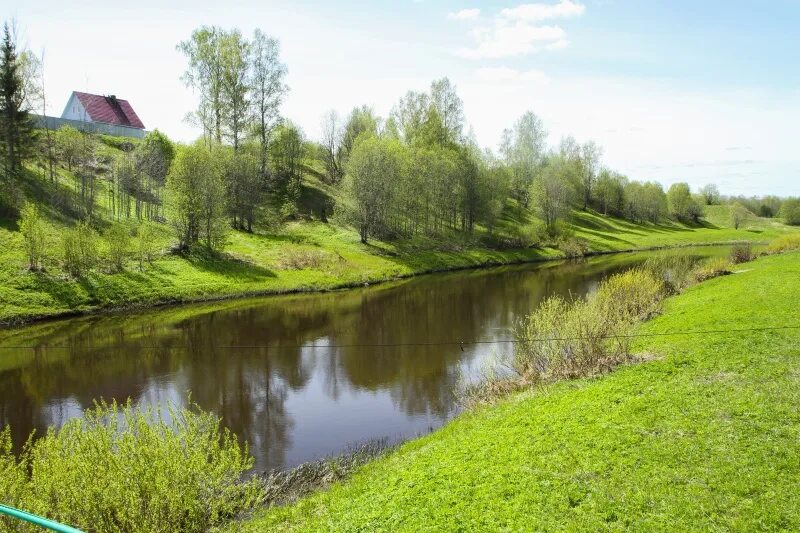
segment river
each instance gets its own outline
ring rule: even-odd
[[[184,405],[188,398],[223,418],[223,423],[248,442],[258,470],[282,469],[343,451],[365,441],[382,438],[394,441],[410,438],[439,427],[459,411],[453,394],[463,376],[474,380],[489,363],[510,350],[511,328],[544,298],[552,294],[581,296],[593,290],[606,275],[634,266],[656,253],[681,253],[699,256],[728,255],[725,247],[602,256],[580,261],[563,261],[430,275],[366,288],[327,293],[258,298],[53,321],[22,328],[0,331],[0,426],[10,425],[16,447],[25,441],[31,431],[61,425],[101,398],[133,401],[138,404]]]

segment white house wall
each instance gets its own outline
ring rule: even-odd
[[[71,120],[85,122],[92,122],[91,118],[86,111],[76,94],[73,92],[62,114],[61,118]]]

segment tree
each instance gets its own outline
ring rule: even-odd
[[[795,198],[791,198],[784,201],[781,206],[779,213],[779,215],[787,225],[800,225],[800,199]]]
[[[20,63],[16,43],[8,24],[4,25],[3,41],[0,47],[0,140],[2,151],[0,158],[7,179],[18,176],[22,171],[22,162],[31,156],[35,148],[37,136],[33,120],[28,109],[29,95],[25,92],[29,87],[29,82],[23,75],[24,69]]]
[[[130,231],[128,227],[122,223],[117,222],[111,224],[106,230],[103,235],[106,245],[108,253],[108,261],[111,271],[118,272],[124,269],[125,262],[130,252]]]
[[[688,183],[676,183],[671,185],[667,193],[667,197],[670,213],[678,219],[684,221],[692,220],[697,222],[702,213],[700,207],[692,196]]]
[[[594,195],[601,211],[605,214],[613,213],[619,215],[623,214],[624,206],[624,193],[627,182],[627,178],[620,174],[605,168],[599,172],[597,180],[594,187]]]
[[[462,140],[464,120],[463,103],[461,99],[457,94],[455,86],[446,77],[432,82],[430,92],[430,102],[432,107],[435,108],[442,122],[445,138],[441,141],[445,142],[458,143]]]
[[[68,171],[72,172],[73,168],[82,161],[86,157],[85,150],[87,146],[83,138],[83,133],[71,126],[63,126],[56,131],[55,138],[56,149],[61,160],[66,163]]]
[[[583,208],[584,210],[592,204],[593,196],[593,191],[596,179],[597,171],[602,153],[602,149],[593,141],[588,141],[581,146],[580,151],[580,171],[580,185],[582,192]]]
[[[395,140],[370,137],[361,140],[357,143],[351,155],[346,178],[346,191],[351,204],[351,218],[359,231],[361,242],[367,244],[369,236],[380,235],[388,225],[389,207],[393,204],[395,185],[402,180],[403,163],[402,146]]]
[[[531,187],[544,162],[548,134],[541,119],[529,110],[519,118],[512,129],[506,129],[503,133],[503,141],[501,145],[501,153],[513,176],[513,186],[515,195],[519,203],[524,206],[528,205]]]
[[[94,229],[85,221],[80,221],[72,228],[65,230],[62,235],[62,250],[65,270],[75,277],[79,277],[83,275],[97,263],[97,235]]]
[[[700,194],[704,201],[705,205],[717,205],[720,201],[720,194],[718,189],[715,184],[707,184],[700,189]]]
[[[363,106],[354,108],[349,115],[343,130],[340,150],[341,154],[340,158],[342,163],[346,168],[347,162],[359,136],[363,134],[372,135],[377,135],[379,120],[371,108],[367,106]]]
[[[146,221],[139,224],[136,230],[136,239],[135,246],[140,270],[144,270],[144,262],[152,263],[158,250],[156,240],[157,233],[155,225],[151,222]]]
[[[280,121],[280,114],[279,109],[284,96],[288,91],[288,86],[283,82],[287,72],[286,66],[280,62],[279,53],[279,42],[257,29],[254,32],[250,48],[250,78],[251,104],[254,124],[260,147],[260,168],[262,176],[266,175],[268,163],[268,150],[271,133]]]
[[[135,148],[134,155],[136,165],[148,179],[146,184],[144,193],[149,201],[146,214],[148,219],[155,219],[161,216],[159,209],[162,203],[161,192],[166,182],[166,178],[175,155],[175,146],[165,135],[156,129],[146,135],[142,142]]]
[[[239,152],[228,154],[223,160],[228,210],[231,216],[233,227],[251,232],[256,219],[256,213],[262,198],[262,182],[260,178],[259,163],[254,147],[250,145]],[[218,149],[217,153],[223,152],[223,149]]]
[[[252,115],[250,105],[249,96],[248,63],[250,51],[250,46],[237,29],[224,33],[219,39],[222,87],[221,93],[225,106],[225,112],[223,116],[226,136],[230,139],[235,153],[239,151],[239,147]]]
[[[44,226],[37,207],[33,203],[26,202],[22,208],[19,223],[20,231],[23,237],[30,270],[38,270],[42,265],[42,260],[46,244],[45,241],[46,238]]]
[[[736,202],[730,206],[730,222],[734,229],[739,229],[741,225],[751,217],[752,213],[745,207],[740,203]]]
[[[305,155],[305,141],[302,131],[292,123],[285,123],[280,126],[274,135],[270,146],[271,174],[273,189],[277,199],[283,202],[296,203],[299,197],[303,174],[303,162]]]
[[[324,115],[322,121],[322,137],[323,161],[325,165],[327,180],[331,183],[337,184],[341,179],[344,172],[342,160],[342,137],[343,133],[339,121],[338,115],[335,111],[331,110]]]
[[[539,177],[533,183],[531,196],[532,202],[539,216],[543,219],[547,231],[552,235],[556,234],[558,220],[568,213],[573,199],[573,190],[565,176],[565,167],[569,166],[569,162],[560,156],[556,155],[548,159]]]
[[[405,96],[401,98],[391,111],[390,117],[397,130],[399,137],[408,144],[412,143],[419,133],[428,115],[428,111],[431,105],[431,99],[429,95],[423,92],[408,91]]]
[[[189,39],[178,44],[177,49],[183,53],[189,60],[189,65],[182,78],[185,84],[199,92],[200,103],[194,116],[201,124],[207,137],[214,140],[218,143],[222,143],[224,117],[226,110],[223,94],[224,72],[220,43],[226,32],[215,26],[204,26],[195,30]]]
[[[176,232],[181,250],[187,250],[199,243],[203,243],[210,250],[219,250],[224,243],[225,233],[225,192],[220,162],[216,154],[200,145],[194,144],[179,149],[167,179],[169,218]]]

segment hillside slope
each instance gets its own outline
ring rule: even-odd
[[[223,256],[197,254],[187,257],[169,253],[175,241],[169,225],[158,225],[156,240],[161,251],[157,260],[143,269],[130,260],[123,272],[109,273],[98,267],[79,279],[68,277],[60,266],[60,235],[63,229],[74,224],[77,216],[63,206],[75,205],[74,175],[61,168],[55,184],[30,172],[22,185],[25,198],[39,205],[47,221],[47,255],[44,272],[29,273],[17,220],[0,219],[0,324],[17,324],[46,317],[104,309],[292,291],[324,290],[380,281],[432,271],[558,258],[564,253],[547,245],[518,249],[500,249],[485,246],[487,230],[479,227],[470,239],[458,234],[434,240],[418,238],[397,242],[373,241],[364,246],[352,228],[321,220],[334,202],[336,190],[320,182],[312,172],[307,175],[301,201],[302,219],[272,228],[258,228],[253,234],[231,231]],[[753,219],[745,229],[733,230],[720,221],[692,227],[672,222],[660,225],[638,224],[589,212],[574,212],[566,227],[592,251],[603,252],[679,245],[741,241],[767,241],[792,229],[765,219]],[[510,208],[495,233],[512,234],[536,222],[530,211]],[[98,179],[96,217],[102,230],[109,218],[106,182]],[[111,155],[117,149],[110,143],[103,148]]]
[[[651,362],[622,368],[603,378],[561,383],[544,390],[519,394],[495,406],[464,414],[439,431],[408,443],[388,456],[362,468],[353,479],[286,508],[273,509],[251,521],[235,525],[235,530],[362,531],[476,530],[601,531],[698,531],[702,530],[785,531],[800,529],[800,455],[796,452],[800,429],[800,324],[796,310],[800,286],[785,281],[800,279],[800,252],[763,258],[748,264],[743,272],[709,281],[667,301],[663,315],[644,325],[640,333],[791,328],[696,335],[676,335],[641,338],[637,350],[650,354]]]

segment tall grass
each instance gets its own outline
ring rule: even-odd
[[[259,505],[264,499],[263,487],[258,479],[243,480],[242,475],[252,467],[253,460],[229,430],[220,428],[220,421],[213,415],[193,409],[152,410],[103,403],[85,412],[83,418],[70,420],[59,430],[50,429],[41,439],[28,441],[18,460],[12,455],[8,427],[0,435],[0,501],[88,531],[108,532],[127,531],[205,531]],[[0,518],[0,530],[16,531],[17,523],[12,523],[9,518]]]
[[[490,402],[511,392],[547,382],[597,375],[609,371],[618,365],[635,359],[630,349],[630,341],[637,325],[657,314],[665,297],[679,292],[693,284],[714,277],[731,273],[732,268],[728,258],[713,258],[703,261],[688,255],[663,255],[649,259],[642,266],[610,277],[602,282],[596,292],[582,299],[568,300],[558,296],[553,296],[545,300],[514,330],[515,346],[513,354],[506,363],[504,373],[495,368],[488,370],[479,384],[467,384],[462,391],[462,402],[468,406]]]
[[[768,246],[766,252],[769,254],[773,254],[800,250],[800,234],[794,233],[788,235],[782,236],[772,241]]]

